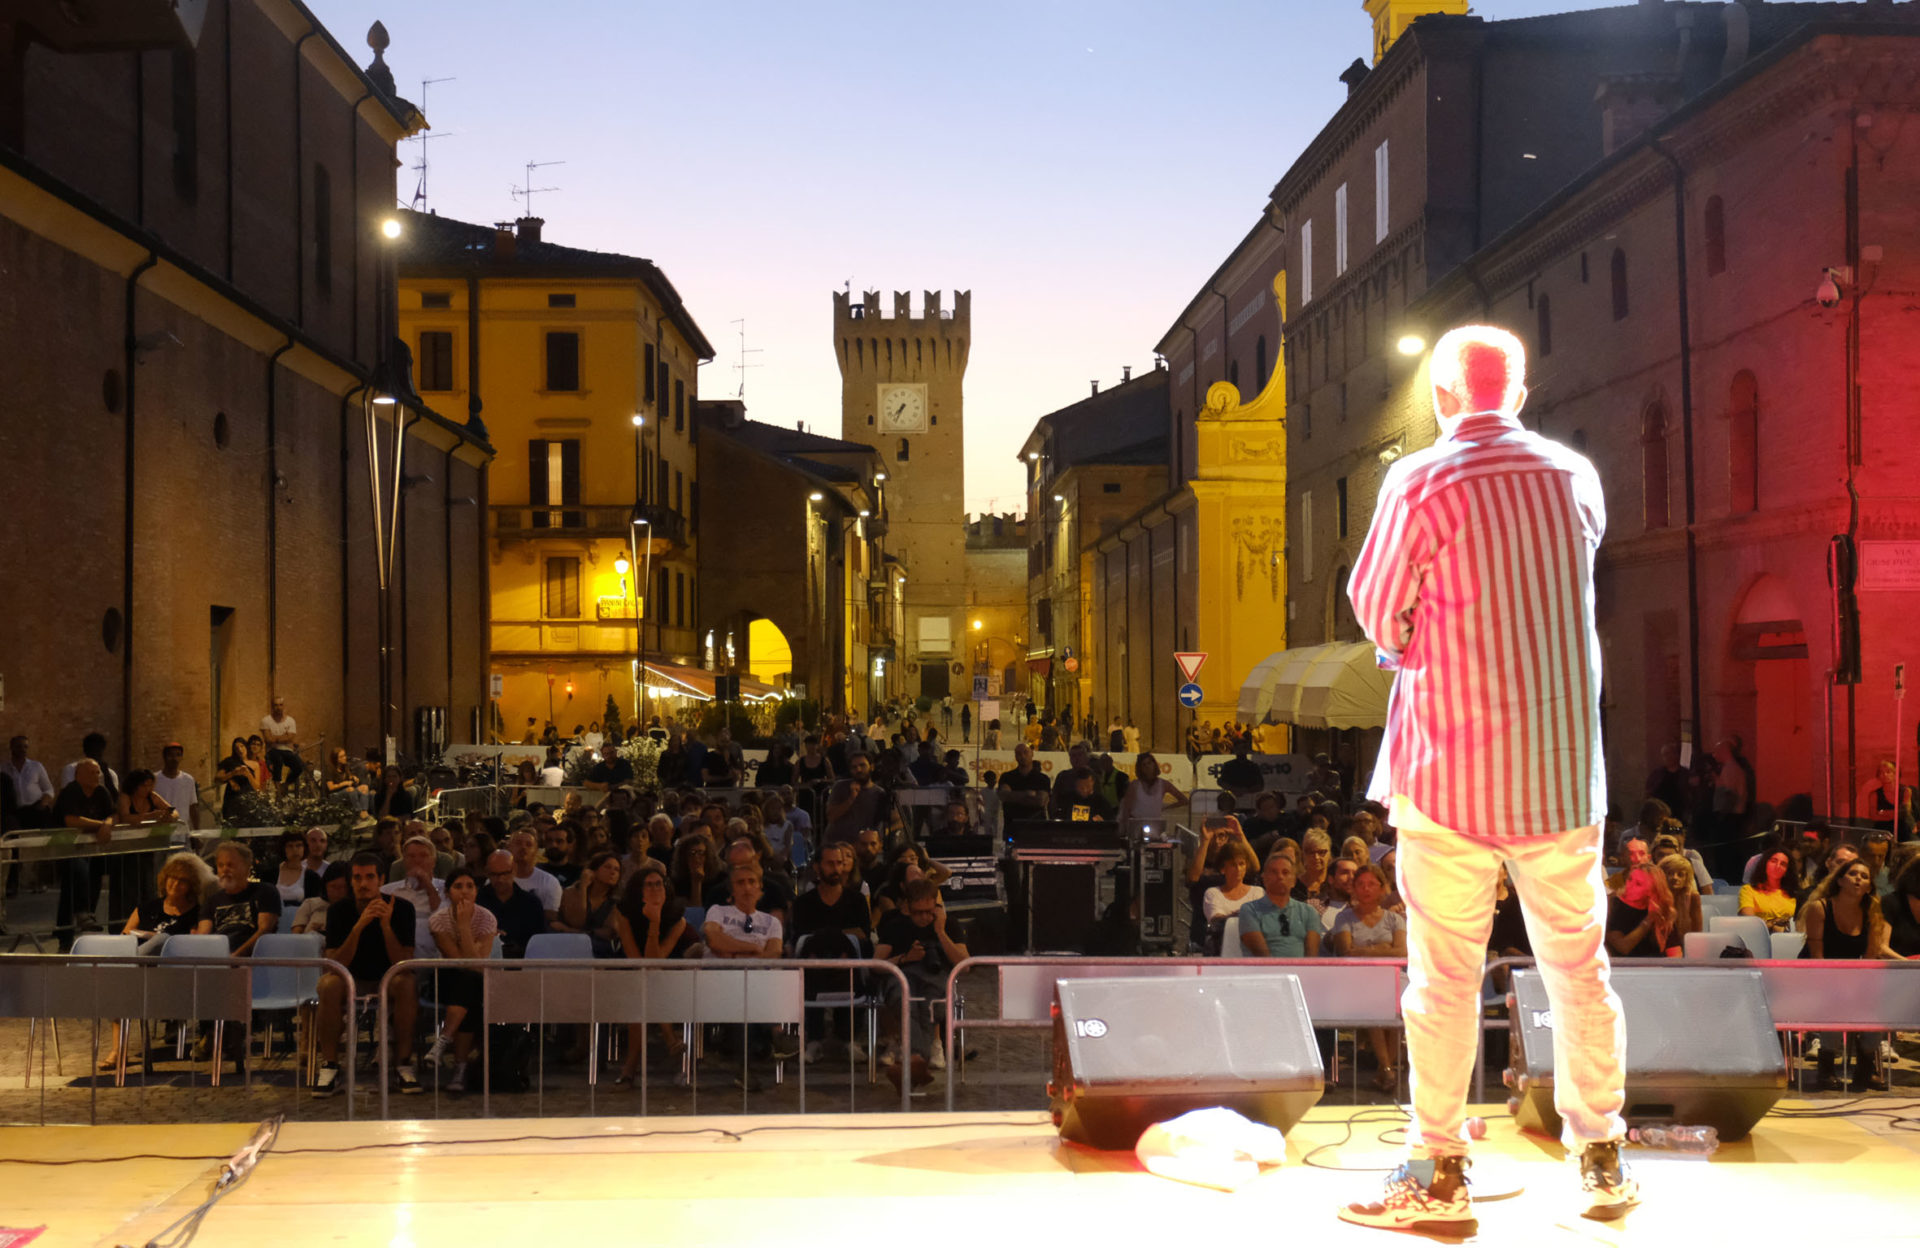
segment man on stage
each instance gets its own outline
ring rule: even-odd
[[[1599,716],[1601,657],[1594,619],[1593,564],[1606,521],[1599,478],[1584,456],[1522,428],[1525,350],[1515,336],[1494,327],[1465,327],[1448,332],[1434,348],[1429,369],[1441,437],[1434,446],[1396,461],[1383,482],[1373,523],[1348,585],[1357,620],[1378,649],[1381,667],[1398,670],[1371,796],[1388,803],[1398,838],[1398,882],[1409,919],[1408,983],[1402,1006],[1412,1071],[1409,1158],[1389,1179],[1383,1200],[1341,1208],[1342,1220],[1390,1229],[1469,1233],[1476,1227],[1466,1184],[1465,1112],[1480,1023],[1482,973],[1500,865],[1507,861],[1553,1008],[1557,1107],[1564,1120],[1563,1144],[1578,1164],[1589,1218],[1616,1218],[1639,1201],[1621,1161],[1625,1033],[1618,999],[1609,985],[1601,830],[1605,802]]]

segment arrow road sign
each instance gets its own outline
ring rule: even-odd
[[[1193,708],[1200,706],[1203,700],[1203,690],[1197,683],[1187,682],[1180,687],[1177,695],[1180,702],[1184,707]]]
[[[1208,652],[1176,652],[1173,657],[1182,674],[1184,680],[1189,683],[1195,681],[1201,668],[1208,657]]]

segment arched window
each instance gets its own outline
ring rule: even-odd
[[[1263,334],[1257,338],[1255,352],[1255,391],[1263,391],[1269,379],[1267,340]]]
[[[1726,244],[1723,200],[1718,196],[1709,197],[1705,207],[1704,224],[1707,275],[1714,276],[1724,272],[1726,267]]]
[[[899,461],[906,461],[910,459],[910,444],[909,439],[903,437],[899,439],[895,458]]]
[[[1611,258],[1611,275],[1613,319],[1617,321],[1625,319],[1629,313],[1629,302],[1627,272],[1627,259],[1623,250],[1616,249]]]
[[[1751,371],[1742,370],[1733,379],[1729,392],[1728,423],[1729,510],[1733,514],[1743,514],[1757,509],[1757,380]]]
[[[1541,293],[1536,299],[1537,329],[1537,355],[1543,358],[1552,354],[1552,325],[1550,296]]]
[[[1656,401],[1645,409],[1642,422],[1643,484],[1645,526],[1649,531],[1668,527],[1670,523],[1668,469],[1667,420],[1664,405]]]

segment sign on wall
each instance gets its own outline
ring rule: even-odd
[[[1858,588],[1865,590],[1908,591],[1920,590],[1920,542],[1881,540],[1864,540],[1859,543],[1859,565]]]

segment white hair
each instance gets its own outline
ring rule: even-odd
[[[1462,403],[1462,413],[1515,410],[1524,390],[1526,359],[1524,344],[1510,332],[1494,326],[1468,325],[1449,330],[1434,346],[1429,367],[1432,386],[1452,392]]]

